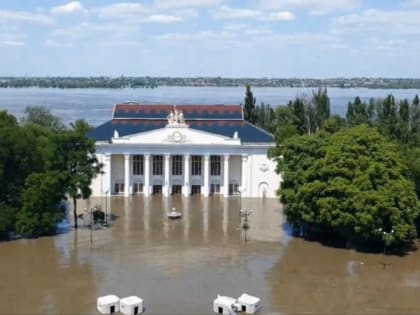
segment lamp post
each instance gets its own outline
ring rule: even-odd
[[[92,247],[93,239],[92,231],[93,229],[93,210],[94,210],[96,209],[91,207],[90,210],[90,244]]]
[[[386,260],[386,250],[388,235],[393,234],[394,232],[394,230],[392,228],[390,232],[383,231],[381,227],[380,229],[379,227],[378,232],[381,233],[383,242],[383,260],[379,263],[382,264],[384,270],[386,267],[392,263],[387,263]]]
[[[106,194],[105,205],[105,222],[107,226],[108,224],[108,218],[107,203],[109,190],[108,190],[104,193]]]
[[[237,187],[239,188],[237,189],[239,193],[239,215],[241,215],[242,207],[242,192],[243,194],[246,190],[246,188],[241,187]]]

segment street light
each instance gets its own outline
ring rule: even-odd
[[[246,243],[247,241],[247,231],[250,227],[248,223],[248,217],[251,213],[252,215],[253,210],[247,209],[241,209],[240,212],[240,216],[244,218],[244,221],[242,225],[242,229],[244,230],[244,239]]]
[[[242,207],[242,192],[243,194],[246,190],[246,188],[242,187],[238,187],[237,189],[239,193],[239,215],[241,215]]]
[[[90,244],[92,247],[93,239],[92,231],[93,229],[93,211],[97,210],[96,209],[91,207],[90,210]]]
[[[108,225],[108,219],[107,204],[109,190],[108,190],[104,193],[106,194],[105,207],[105,224]]]
[[[381,233],[383,242],[383,258],[382,262],[379,263],[382,264],[384,270],[386,267],[387,266],[392,264],[390,263],[386,263],[386,250],[388,235],[392,234],[394,233],[394,229],[390,229],[392,230],[389,232],[383,231],[381,227],[380,229],[379,227],[378,232]]]

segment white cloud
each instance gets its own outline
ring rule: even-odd
[[[45,39],[45,45],[48,47],[71,47],[74,46],[70,43],[59,42],[51,39],[47,39],[46,41]]]
[[[139,22],[150,23],[163,23],[163,24],[179,22],[183,21],[183,19],[179,17],[171,15],[158,14],[154,14],[146,17],[140,20],[139,21]]]
[[[223,5],[219,10],[215,12],[214,16],[217,18],[222,19],[239,19],[250,18],[254,18],[262,16],[262,12],[258,10],[246,9],[242,9],[232,8],[225,5]]]
[[[115,19],[121,20],[123,22],[129,20],[138,20],[139,17],[144,15],[150,13],[151,9],[139,3],[116,3],[111,5],[103,7],[97,10],[98,16],[102,18]]]
[[[244,30],[248,28],[248,26],[247,24],[239,23],[228,23],[230,24],[225,24],[223,28],[227,31],[240,31]]]
[[[361,6],[362,0],[260,0],[260,7],[264,10],[280,10],[303,11],[308,12],[313,15],[320,15],[330,13],[337,10],[351,10],[357,8]]]
[[[4,41],[0,41],[0,46],[7,46],[20,47],[25,46],[25,42],[23,41],[6,40]]]
[[[220,19],[229,19],[233,20],[244,19],[257,19],[269,21],[290,21],[295,19],[295,16],[291,12],[287,11],[281,11],[268,13],[260,11],[260,10],[232,8],[224,5],[224,6],[220,7],[219,10],[214,13],[214,17]]]
[[[50,17],[45,15],[21,11],[16,11],[0,10],[0,24],[35,24],[42,25],[51,24],[55,21]]]
[[[86,15],[87,11],[79,1],[73,1],[66,4],[52,8],[50,11],[51,14],[56,15],[74,15],[72,14]]]
[[[237,36],[234,33],[225,31],[220,32],[206,31],[191,33],[169,33],[157,36],[156,38],[159,40],[170,41],[200,41],[218,40],[233,39]]]
[[[181,8],[196,8],[211,7],[216,6],[221,4],[225,0],[155,0],[155,6],[158,8],[166,9]]]
[[[132,32],[136,31],[136,30],[126,25],[120,24],[111,23],[101,24],[95,24],[85,22],[69,27],[65,28],[61,28],[57,29],[52,32],[52,36],[56,38],[60,37],[75,38],[82,38],[87,37],[92,35],[96,35],[105,33],[109,36],[112,36],[114,34],[125,34],[127,35]]]
[[[401,4],[402,7],[407,8],[420,7],[420,0],[404,0],[406,1],[402,1]]]
[[[270,21],[291,21],[295,19],[295,17],[291,12],[287,11],[279,11],[278,12],[274,12],[270,13],[267,17],[263,18]]]
[[[357,33],[364,34],[367,32],[377,32],[391,34],[400,34],[409,35],[420,34],[420,11],[388,11],[374,10],[370,9],[357,14],[351,14],[338,17],[333,21],[332,27],[332,31],[336,33]]]

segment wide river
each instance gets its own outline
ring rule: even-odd
[[[225,199],[217,197],[204,198],[196,196],[190,198],[154,196],[145,200],[141,196],[129,198],[95,199],[79,203],[79,209],[99,204],[116,218],[110,229],[92,231],[92,244],[90,230],[84,228],[53,237],[0,243],[0,312],[6,314],[95,314],[97,296],[115,294],[121,297],[135,295],[144,298],[147,314],[212,314],[212,300],[219,294],[237,297],[243,292],[261,297],[263,314],[279,313],[286,314],[415,314],[420,312],[420,254],[416,252],[401,257],[359,253],[351,250],[333,248],[291,237],[282,229],[283,220],[281,207],[276,200],[243,199],[242,206],[255,211],[249,216],[250,228],[245,242],[238,211],[239,201],[237,197]],[[169,220],[165,214],[172,206],[182,211],[184,216],[179,220]]]
[[[27,106],[41,105],[47,107],[56,115],[60,117],[67,123],[82,117],[95,127],[111,119],[113,104],[129,101],[154,104],[239,104],[244,102],[245,87],[159,87],[155,89],[83,89],[21,88],[0,89],[0,110],[5,110],[20,118]],[[327,90],[331,101],[331,109],[333,113],[345,115],[348,102],[358,96],[367,101],[371,98],[383,98],[392,93],[397,99],[407,98],[411,101],[416,94],[420,94],[420,90],[407,89],[403,90],[365,89],[366,88],[350,89],[331,88]],[[263,102],[272,106],[282,105],[286,104],[297,96],[305,95],[310,97],[313,90],[312,88],[257,88],[252,88],[253,93],[257,100],[257,104]]]

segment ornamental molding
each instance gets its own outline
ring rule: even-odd
[[[269,171],[269,167],[266,163],[262,163],[264,164],[261,164],[260,169],[260,171],[264,173],[268,171]]]
[[[187,142],[187,138],[184,134],[177,130],[176,130],[171,133],[173,134],[169,134],[167,137],[163,142],[176,143],[185,143]]]

